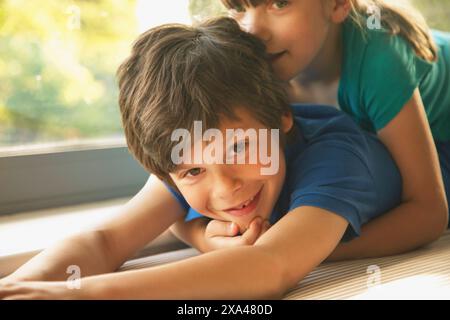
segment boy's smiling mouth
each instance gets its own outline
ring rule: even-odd
[[[252,197],[236,206],[232,207],[228,209],[224,209],[225,212],[234,216],[238,216],[240,217],[248,214],[254,211],[256,208],[259,202],[261,192],[263,188],[262,186],[261,189],[253,196]]]

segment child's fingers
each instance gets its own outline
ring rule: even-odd
[[[208,224],[206,228],[205,233],[206,237],[229,236],[234,236],[238,234],[239,230],[238,225],[237,227],[236,223],[224,221],[216,220],[211,220]]]
[[[205,232],[205,234],[208,239],[209,244],[211,248],[220,249],[228,247],[233,247],[245,245],[253,245],[262,233],[263,229],[263,220],[259,217],[255,217],[250,223],[248,229],[241,235],[239,235],[239,229],[238,225],[234,223],[215,220],[210,221]],[[267,225],[265,230],[269,229]]]
[[[253,245],[259,236],[261,228],[261,219],[251,222],[248,229],[240,236],[228,237],[216,237],[209,239],[215,248],[235,247],[239,246],[248,245]]]
[[[258,217],[251,222],[249,227],[243,234],[240,238],[242,238],[240,240],[241,244],[252,245],[258,238],[260,234],[262,226],[262,218]]]

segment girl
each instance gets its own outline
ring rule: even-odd
[[[450,35],[435,31],[431,32],[422,17],[407,6],[393,5],[393,1],[375,0],[291,0],[287,1],[257,0],[222,0],[231,15],[240,25],[242,29],[255,35],[265,43],[268,57],[277,76],[286,83],[292,102],[322,103],[332,105],[349,114],[362,128],[376,133],[392,154],[400,170],[403,181],[403,192],[401,205],[364,226],[361,237],[347,243],[340,244],[328,260],[336,260],[397,254],[413,249],[436,240],[448,226],[448,206],[446,197],[449,193],[450,169]],[[229,223],[214,220],[209,223],[204,219],[196,219],[184,224],[178,223],[172,227],[172,231],[186,242],[205,251],[212,250],[226,246],[251,244],[268,228],[254,222],[242,236],[237,236],[239,228]]]

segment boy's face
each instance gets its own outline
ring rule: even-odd
[[[178,165],[175,171],[169,174],[186,200],[193,209],[205,216],[218,220],[235,222],[240,228],[241,233],[247,229],[250,222],[258,215],[263,219],[268,219],[278,198],[284,182],[286,168],[283,148],[279,144],[278,139],[271,139],[271,131],[248,113],[245,108],[235,108],[235,114],[240,120],[221,119],[219,131],[226,137],[226,130],[235,129],[251,130],[259,132],[267,131],[267,137],[257,135],[256,139],[246,136],[230,141],[223,140],[224,158],[230,159],[230,155],[239,155],[246,159],[244,164],[232,163],[215,163],[205,160],[197,161],[193,164],[185,163]],[[280,155],[272,161],[278,161],[275,171],[268,175],[261,173],[273,164],[268,164],[258,156],[256,161],[249,161],[251,151],[248,146],[252,143],[257,143],[257,151],[262,146],[267,148],[267,155]],[[293,123],[292,114],[282,115],[282,131],[286,133],[291,129]],[[193,156],[195,148],[201,143],[203,150],[207,150],[208,143],[201,140],[195,141],[191,147]]]

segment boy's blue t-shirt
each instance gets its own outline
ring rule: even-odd
[[[287,213],[298,207],[305,206],[319,207],[335,213],[345,218],[350,223],[342,240],[347,241],[360,235],[360,230],[362,225],[400,204],[402,189],[401,176],[396,165],[386,148],[373,134],[365,132],[349,117],[342,112],[331,107],[324,106],[292,105],[294,116],[294,123],[299,129],[294,141],[285,148],[286,168],[286,176],[282,190],[270,218],[270,222],[274,224]],[[184,198],[169,186],[169,189],[187,211],[185,222],[203,216],[190,207]]]
[[[419,89],[433,136],[436,141],[450,141],[450,76],[450,33],[432,31],[432,36],[438,49],[436,62],[429,62],[418,56],[410,43],[400,35],[391,35],[386,29],[371,29],[358,26],[349,18],[343,25],[343,50],[342,71],[338,93],[339,108],[356,120],[362,128],[372,132],[376,132],[385,127],[401,110],[411,98],[415,89]]]

